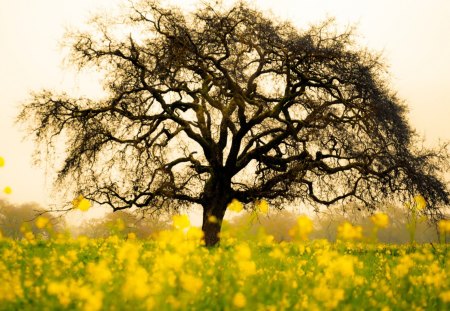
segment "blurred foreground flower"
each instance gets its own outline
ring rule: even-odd
[[[372,215],[370,219],[375,226],[379,228],[386,228],[389,224],[389,218],[387,214],[383,213],[377,213],[373,215]]]
[[[90,201],[83,197],[83,195],[80,195],[72,201],[73,207],[82,211],[87,211],[90,209],[91,205]]]
[[[438,226],[439,231],[441,234],[450,233],[450,220],[447,220],[443,219],[439,221]]]
[[[42,229],[46,227],[49,223],[49,219],[48,218],[43,216],[39,216],[39,218],[38,216],[35,222],[37,228]]]
[[[235,307],[240,308],[241,308],[245,307],[246,303],[246,299],[244,295],[240,292],[236,293],[233,299],[233,303]]]
[[[190,221],[188,216],[186,215],[175,215],[172,217],[173,223],[173,227],[180,230],[183,230],[189,227],[190,225]]]
[[[304,241],[308,240],[308,236],[313,230],[313,225],[312,220],[308,217],[304,215],[297,217],[297,219],[296,226],[295,226],[289,230],[289,235],[295,239],[299,240]]]
[[[269,209],[269,206],[267,201],[265,200],[259,200],[256,202],[256,206],[259,212],[263,214],[267,214]]]
[[[127,235],[127,240],[136,240],[137,237],[135,233],[133,232],[129,232]]]
[[[407,228],[409,232],[410,236],[410,242],[411,244],[415,243],[415,239],[417,224],[427,219],[425,218],[418,218],[418,213],[426,207],[427,203],[425,199],[421,194],[414,196],[414,200],[413,204],[406,204],[406,206],[410,209],[411,213],[410,219],[408,223],[407,224]]]
[[[349,222],[345,222],[341,224],[340,224],[337,229],[337,235],[339,239],[346,240],[354,240],[363,238],[362,233],[362,227],[360,226],[354,226],[350,223]]]
[[[415,205],[416,209],[419,210],[423,210],[426,206],[427,203],[426,202],[425,198],[421,195],[417,195],[414,197]]]
[[[4,188],[3,192],[6,194],[11,194],[12,192],[12,191],[11,187],[8,186]]]
[[[4,158],[0,156],[0,167],[3,167],[5,163]]]
[[[208,216],[208,222],[211,223],[218,223],[218,220],[216,216],[212,215]]]
[[[237,200],[235,199],[233,199],[229,205],[228,203],[228,209],[235,212],[239,212],[243,210],[243,204]]]

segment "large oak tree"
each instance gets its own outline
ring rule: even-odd
[[[233,198],[246,204],[264,199],[274,201],[299,199],[306,203],[329,205],[339,201],[359,200],[369,205],[392,194],[409,195],[419,193],[427,198],[429,211],[434,214],[441,204],[450,201],[446,185],[439,176],[439,153],[415,148],[415,135],[405,119],[405,106],[388,87],[385,67],[378,56],[359,47],[352,41],[351,32],[337,33],[329,21],[302,32],[289,23],[276,21],[241,2],[226,10],[207,5],[190,14],[150,1],[137,1],[130,4],[123,14],[112,19],[99,16],[91,21],[89,30],[70,33],[65,39],[71,48],[71,62],[80,67],[96,68],[104,74],[105,97],[101,99],[77,98],[47,90],[36,93],[23,107],[20,119],[28,121],[36,142],[55,147],[60,136],[66,140],[64,162],[58,173],[57,185],[70,185],[89,199],[117,210],[134,207],[151,210],[193,204],[203,206],[203,228],[206,246],[218,243],[221,223],[228,205]]]

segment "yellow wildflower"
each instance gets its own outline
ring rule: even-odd
[[[144,268],[140,266],[136,266],[133,270],[127,272],[125,282],[122,288],[122,294],[127,298],[136,299],[142,299],[147,297],[151,291],[151,289],[148,283],[149,278],[149,274]]]
[[[450,233],[450,220],[443,220],[445,219],[438,221],[438,228],[440,233],[443,234]]]
[[[414,266],[414,262],[409,255],[404,255],[404,256],[400,258],[397,265],[394,269],[394,274],[399,278],[401,278],[408,274],[411,267],[412,268]]]
[[[202,230],[200,228],[196,227],[191,227],[187,230],[186,234],[188,239],[189,240],[196,243],[199,242],[201,242],[204,236],[204,234]]]
[[[238,266],[241,278],[245,278],[249,276],[254,275],[256,272],[256,265],[254,261],[250,260],[246,260],[238,262]]]
[[[323,283],[316,287],[314,288],[312,293],[313,293],[314,298],[323,303],[326,309],[331,310],[331,309],[335,309],[341,301],[345,298],[345,294],[344,290],[340,288],[334,289]]]
[[[417,195],[414,197],[415,205],[417,210],[421,210],[425,208],[427,204],[425,198],[421,195]]]
[[[199,278],[192,275],[186,274],[181,274],[180,279],[181,285],[184,290],[191,293],[195,293],[199,292],[203,284],[203,280]]]
[[[83,195],[80,195],[72,201],[73,207],[82,211],[88,211],[91,206],[91,205],[90,201],[83,197]]]
[[[338,226],[337,234],[338,238],[345,240],[349,240],[360,239],[362,238],[362,227],[360,226],[354,226],[350,223],[348,222],[344,222]]]
[[[249,247],[246,243],[242,243],[238,245],[237,244],[235,251],[235,256],[234,256],[236,261],[248,260],[251,259],[251,251]]]
[[[12,192],[12,191],[11,187],[8,186],[4,188],[3,192],[6,194],[11,194]]]
[[[211,214],[208,218],[208,222],[211,223],[218,223],[218,220],[216,216],[212,215]]]
[[[257,201],[256,206],[259,212],[261,212],[263,214],[267,214],[269,209],[269,206],[267,201],[265,200],[259,200],[261,201]]]
[[[0,156],[0,167],[3,167],[5,163],[5,162],[4,158]]]
[[[235,294],[233,300],[233,305],[238,308],[242,308],[245,307],[246,303],[246,299],[244,295],[240,292],[239,292]]]
[[[127,239],[130,240],[135,240],[136,238],[136,234],[133,232],[129,232],[127,235]]]
[[[125,241],[122,245],[117,251],[117,259],[119,263],[123,263],[127,262],[129,266],[135,266],[138,262],[140,255],[141,246],[139,245],[134,242],[130,241]]]
[[[304,215],[297,217],[297,222],[295,227],[294,227],[289,230],[289,234],[294,238],[296,238],[303,241],[308,239],[308,235],[313,231],[313,224],[310,218]]]
[[[445,303],[450,303],[450,290],[446,290],[448,291],[445,291],[441,293],[440,292],[439,298]]]
[[[188,216],[186,215],[174,215],[172,218],[174,228],[182,230],[188,228],[190,225],[190,221]]]
[[[354,265],[356,260],[357,259],[353,257],[348,255],[343,255],[345,256],[340,256],[335,259],[331,262],[330,263],[330,271],[332,271],[333,276],[339,275],[339,274],[343,276],[344,277],[351,277],[355,275],[354,269]]]
[[[228,204],[227,208],[235,212],[239,212],[243,210],[243,204],[237,200],[235,199],[233,199],[230,204]]]
[[[91,262],[87,264],[86,270],[94,283],[98,284],[102,284],[107,283],[112,279],[112,274],[110,270],[106,261],[102,260],[97,263],[95,263]]]
[[[85,302],[84,307],[83,305],[83,310],[88,311],[94,311],[101,310],[103,305],[103,294],[101,291],[95,290],[97,291],[91,291],[87,292],[90,294],[84,296],[83,299]]]
[[[28,231],[24,233],[24,236],[26,240],[30,241],[34,241],[35,237],[34,233],[30,231]]]
[[[277,247],[275,247],[269,254],[270,257],[276,259],[282,259],[284,257],[284,253]]]
[[[389,218],[387,214],[383,213],[377,213],[373,215],[372,215],[370,219],[375,226],[381,228],[386,228],[389,224]]]
[[[241,278],[245,278],[256,273],[256,266],[255,262],[251,260],[251,250],[249,246],[245,243],[241,243],[236,246],[235,251],[234,258],[237,263],[238,268],[240,273]]]
[[[48,218],[43,216],[39,216],[39,218],[38,216],[35,222],[37,228],[42,229],[48,225],[49,224],[49,220]]]
[[[48,294],[53,295],[57,297],[59,302],[63,307],[67,307],[70,303],[72,299],[71,294],[71,292],[68,284],[64,282],[49,282],[47,286],[47,290]]]

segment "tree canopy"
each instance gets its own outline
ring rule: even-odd
[[[192,204],[203,206],[203,229],[207,246],[216,244],[225,212],[233,198],[247,204],[264,199],[277,203],[282,200],[299,200],[308,204],[328,205],[341,201],[358,200],[369,206],[392,195],[408,196],[420,193],[427,199],[429,213],[437,213],[439,206],[449,202],[448,189],[440,175],[445,154],[417,148],[414,131],[408,125],[405,106],[389,88],[385,65],[379,56],[355,44],[351,31],[338,33],[330,20],[302,31],[287,22],[277,21],[241,2],[227,9],[206,4],[194,12],[185,12],[150,1],[132,1],[121,16],[108,19],[101,16],[92,19],[89,30],[72,32],[65,39],[71,50],[71,62],[81,68],[95,68],[104,74],[105,97],[101,99],[75,98],[63,93],[46,90],[33,94],[33,98],[24,105],[19,120],[27,120],[37,142],[54,147],[60,137],[66,138],[65,161],[58,171],[57,185],[71,185],[90,200],[119,210],[134,207],[153,210]]]

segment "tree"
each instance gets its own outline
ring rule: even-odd
[[[193,204],[202,205],[205,242],[208,246],[218,243],[222,220],[228,205],[234,198],[245,204],[264,199],[274,202],[297,199],[309,203],[329,205],[339,201],[359,200],[369,205],[393,195],[408,196],[418,192],[427,198],[429,213],[438,213],[440,204],[449,203],[449,197],[445,182],[439,176],[443,154],[432,150],[420,150],[415,147],[415,134],[406,121],[405,106],[387,86],[385,67],[379,57],[353,43],[351,31],[338,34],[330,21],[301,32],[289,23],[276,21],[240,2],[227,10],[207,5],[190,14],[149,1],[132,2],[122,16],[107,20],[100,16],[92,20],[91,29],[72,33],[66,38],[71,50],[71,62],[81,68],[95,68],[104,73],[105,98],[99,100],[72,97],[46,90],[33,94],[33,98],[23,106],[19,119],[28,121],[36,142],[55,147],[58,138],[67,137],[65,160],[58,172],[57,185],[74,184],[78,192],[98,204],[109,205],[115,211],[133,207],[151,210]]]
[[[20,239],[24,237],[24,227],[35,235],[44,234],[43,228],[41,228],[36,225],[36,221],[40,215],[46,213],[45,209],[41,206],[35,203],[15,204],[11,203],[4,199],[0,199],[0,235],[3,235],[13,239]],[[48,218],[53,230],[62,232],[65,226],[64,220],[47,213]]]

